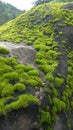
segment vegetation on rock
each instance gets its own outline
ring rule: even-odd
[[[9,52],[9,50],[1,46],[0,47],[0,54],[8,54]]]
[[[39,77],[39,75],[38,71],[34,70],[35,69],[30,66],[30,69],[29,66],[21,65],[18,63],[17,58],[13,57],[9,58],[5,58],[1,56],[0,57],[0,113],[6,114],[9,111],[13,109],[24,108],[31,102],[39,103],[39,99],[38,99],[34,96],[31,94],[30,93],[30,92],[26,94],[27,87],[28,85],[33,87],[43,86],[42,85],[42,81]],[[35,74],[32,72],[36,72],[36,75],[32,75]],[[34,89],[36,88],[32,88]],[[30,73],[31,72],[33,73]]]
[[[28,104],[30,101],[40,102],[39,109],[40,116],[39,123],[40,126],[44,126],[44,130],[51,130],[53,124],[56,120],[57,115],[61,113],[67,113],[68,111],[72,112],[73,110],[73,57],[73,37],[72,39],[73,31],[73,3],[45,3],[47,4],[40,5],[35,8],[33,8],[25,13],[20,15],[16,19],[11,21],[0,27],[0,40],[11,41],[17,43],[21,43],[21,42],[25,43],[29,45],[33,45],[37,52],[35,62],[38,66],[39,72],[32,67],[23,65],[24,64],[18,64],[17,59],[15,58],[8,58],[0,57],[0,92],[1,97],[0,102],[0,112],[3,113],[11,109],[17,109],[22,107],[25,108]],[[30,85],[35,91],[36,91],[43,87],[44,92],[42,93],[46,94],[48,100],[46,105],[45,103],[45,107],[41,105],[41,99],[35,97],[35,95],[30,93],[25,94],[25,92]],[[42,81],[39,76],[39,75],[40,70],[44,73],[45,77],[45,81]],[[16,95],[16,91],[23,94],[23,95],[14,96]],[[37,90],[36,89],[37,86]]]

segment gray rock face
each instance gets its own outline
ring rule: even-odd
[[[65,9],[73,10],[73,4],[72,3],[70,4],[71,3],[68,4],[63,6],[62,8]]]
[[[53,130],[63,130],[63,127],[62,122],[59,116],[57,116],[56,122],[54,126],[53,125]]]
[[[37,124],[38,118],[38,106],[34,104],[31,105],[31,103],[28,108],[15,111],[10,112],[7,117],[2,116],[1,118],[0,116],[0,130],[31,130],[32,127],[32,130],[38,130],[38,122]]]
[[[23,46],[23,47],[12,49],[12,55],[14,55],[18,57],[19,63],[22,63],[27,65],[31,64],[29,65],[34,65],[34,61],[36,56],[36,52],[34,48],[30,46]]]
[[[36,54],[36,50],[32,47],[34,46],[27,46],[26,44],[20,43],[22,44],[17,44],[5,42],[0,42],[0,46],[2,46],[10,50],[10,56],[17,56],[19,63],[22,63],[27,65],[31,64],[29,65],[35,66],[34,59],[35,61]]]
[[[53,125],[53,130],[73,130],[73,114],[69,112],[65,113],[62,113],[57,116],[56,121]]]

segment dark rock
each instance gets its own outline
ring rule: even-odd
[[[53,125],[53,130],[73,130],[73,119],[72,121],[73,117],[73,112],[68,112],[64,113],[60,113],[59,115],[57,115],[56,121]],[[70,126],[67,126],[67,122],[68,124]]]
[[[33,123],[30,129],[28,130],[40,130],[37,122]]]
[[[56,23],[54,30],[56,30],[55,35],[58,35],[59,37],[59,38],[55,39],[60,43],[62,42],[60,41],[65,41],[67,43],[67,47],[73,49],[73,26],[67,25],[63,27],[58,27],[57,24],[59,23]],[[59,35],[59,32],[63,32],[63,34],[64,35],[60,36]]]
[[[13,110],[12,112],[8,113],[8,116],[7,117],[1,116],[0,119],[0,130],[29,130],[31,127],[32,125],[32,128],[36,129],[38,125],[38,123],[37,123],[37,126],[36,126],[36,123],[34,122],[38,122],[38,112],[38,108],[36,104],[32,104],[32,102],[28,107],[24,109],[16,110],[17,111]]]
[[[64,9],[68,9],[73,10],[73,4],[71,3],[70,5],[70,3],[61,7]]]

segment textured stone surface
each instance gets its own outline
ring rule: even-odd
[[[38,117],[38,106],[34,104],[30,104],[29,107],[24,110],[24,109],[19,110],[10,112],[7,117],[1,116],[0,119],[0,130],[31,130],[32,127],[32,129],[35,128],[35,129],[38,128],[38,123],[37,125]]]

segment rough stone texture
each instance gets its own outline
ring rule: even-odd
[[[73,10],[73,4],[72,3],[70,4],[71,3],[68,4],[63,6],[62,8],[65,9]]]
[[[12,50],[12,54],[18,57],[19,61],[19,63],[23,63],[28,65],[31,64],[29,65],[34,65],[34,61],[36,56],[36,52],[34,48],[26,46],[24,47],[17,48]]]
[[[73,113],[72,112],[68,112],[66,113],[62,113],[57,116],[56,121],[53,125],[53,130],[73,130]],[[67,127],[67,122],[69,125],[69,127]]]
[[[10,56],[17,56],[17,57],[19,61],[19,63],[22,63],[27,65],[31,64],[29,65],[35,66],[35,62],[34,62],[36,55],[36,50],[32,47],[34,46],[27,46],[26,44],[20,43],[22,44],[17,44],[5,42],[0,42],[0,46],[6,47],[6,48],[10,50]]]
[[[53,130],[63,130],[63,123],[60,117],[58,115],[56,121],[56,122],[53,127]]]
[[[55,29],[55,36],[58,35],[60,37],[56,39],[58,40],[57,41],[60,43],[62,41],[66,41],[67,45],[67,47],[73,49],[73,26],[67,25],[63,27],[58,27],[57,24],[59,23],[56,23],[55,26],[54,31]],[[64,35],[60,36],[59,32],[63,32]]]
[[[32,127],[32,130],[39,130],[38,127],[38,122],[37,124],[38,118],[38,106],[34,104],[30,104],[28,108],[15,111],[10,112],[7,117],[1,116],[0,119],[0,130],[31,130]],[[33,129],[34,128],[36,129]]]
[[[55,34],[55,39],[59,44],[59,52],[60,52],[63,54],[59,56],[58,59],[59,64],[56,71],[55,70],[54,76],[58,76],[57,75],[59,72],[63,78],[67,76],[68,72],[68,65],[67,61],[68,62],[67,52],[66,48],[67,49],[73,50],[73,26],[67,25],[63,27],[57,26],[57,24],[64,24],[64,18],[63,20],[56,23],[55,24],[54,28]],[[53,130],[73,130],[73,112],[67,111],[69,112],[63,113],[63,112],[58,115],[57,116],[56,121],[53,125]],[[61,87],[61,90],[59,87],[59,91],[61,97],[62,96],[62,92],[65,88],[66,87],[65,85],[65,81],[64,83]],[[64,5],[66,6],[62,8],[67,9],[70,8],[68,9],[73,9],[73,3],[72,5],[68,4],[70,5]],[[65,41],[66,43],[65,47],[62,43],[62,41]],[[63,32],[63,35],[60,35],[59,32]],[[69,124],[68,123],[69,127],[67,127],[67,121]],[[56,38],[57,34],[59,37]]]

